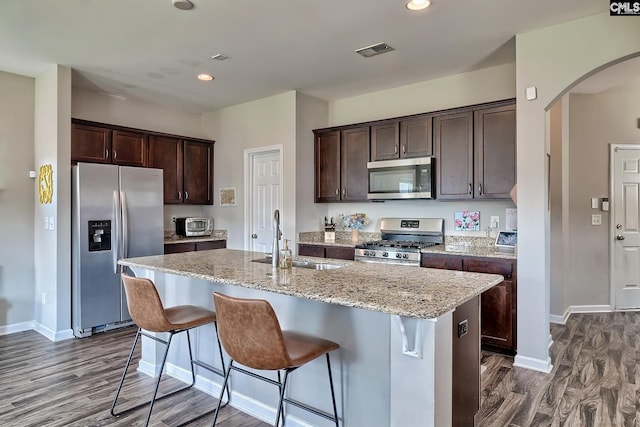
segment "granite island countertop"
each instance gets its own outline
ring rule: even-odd
[[[265,257],[262,253],[225,249],[212,250],[126,259],[118,261],[121,265],[239,286],[350,307],[409,317],[427,319],[439,317],[504,280],[500,275],[367,263],[296,256],[295,260],[309,260],[317,263],[338,264],[343,267],[329,270],[315,270],[297,267],[288,270],[272,269],[271,265],[251,261]]]

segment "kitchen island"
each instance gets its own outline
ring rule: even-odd
[[[503,276],[454,271],[369,264],[312,258],[296,258],[296,260],[339,265],[339,268],[323,269],[295,267],[290,270],[273,270],[271,265],[254,261],[263,258],[264,254],[218,248],[218,250],[126,259],[119,262],[133,269],[135,275],[154,279],[165,305],[192,304],[213,308],[212,292],[216,291],[240,297],[264,298],[272,303],[283,328],[317,335],[340,343],[341,349],[333,354],[339,415],[343,426],[441,426],[452,425],[452,375],[453,311],[503,280]],[[261,419],[274,420],[278,392],[269,384],[259,384],[250,378],[236,377],[232,384],[232,405]],[[329,410],[330,400],[323,363],[312,363],[292,376],[291,396],[325,410]],[[215,357],[213,331],[202,327],[197,335],[195,347],[199,357],[219,366]],[[159,350],[151,340],[145,340],[139,369],[154,374],[159,363]],[[182,352],[172,349],[167,373],[181,379],[186,379],[188,364]],[[291,407],[287,412],[288,425],[326,425],[312,416]],[[217,396],[221,382],[220,377],[206,377],[198,376],[198,387]]]

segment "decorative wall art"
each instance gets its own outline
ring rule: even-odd
[[[454,227],[455,231],[480,231],[480,211],[468,211],[454,211]]]
[[[53,169],[51,164],[48,164],[40,166],[38,176],[38,189],[39,199],[41,204],[48,204],[52,203],[53,191]]]
[[[220,187],[219,192],[219,200],[220,206],[236,206],[236,186],[232,187]]]

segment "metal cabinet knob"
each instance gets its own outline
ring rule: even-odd
[[[472,183],[469,183],[469,195],[472,195],[473,191]]]
[[[187,191],[186,190],[184,191],[185,195],[185,200],[188,200],[189,196]]]
[[[117,159],[117,152],[114,148],[113,153],[113,158],[114,160]]]
[[[623,235],[618,235],[617,234],[616,239],[621,241],[624,240],[625,240],[625,236]]]
[[[402,153],[405,154],[406,154],[406,145],[403,144],[402,149]]]
[[[346,196],[346,188],[343,188],[342,193],[343,196]]]
[[[483,191],[482,184],[479,184],[478,187],[479,196],[480,194],[481,196]]]
[[[338,195],[340,194],[340,189],[338,188],[336,188],[336,190],[335,194]]]

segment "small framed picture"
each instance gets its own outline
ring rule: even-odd
[[[514,253],[517,243],[517,231],[499,231],[495,243],[495,247],[497,251],[507,252]]]
[[[236,186],[232,187],[220,187],[219,192],[219,202],[220,206],[236,206]]]

